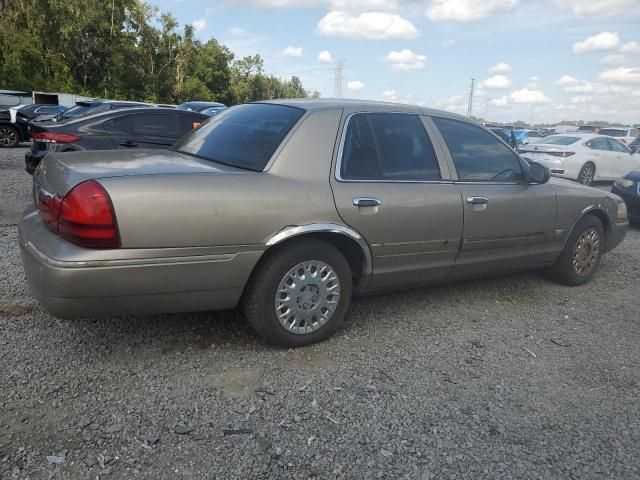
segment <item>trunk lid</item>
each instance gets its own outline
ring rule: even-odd
[[[113,151],[85,151],[62,153],[51,153],[47,155],[34,175],[34,186],[43,188],[47,191],[63,196],[77,184],[90,179],[142,175],[180,174],[197,173],[237,173],[243,170],[173,151],[163,150],[140,150],[133,152],[129,150],[123,151],[115,150]]]

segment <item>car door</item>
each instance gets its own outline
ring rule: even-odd
[[[421,283],[445,277],[453,267],[462,231],[462,201],[458,190],[449,177],[447,164],[427,133],[423,120],[418,114],[392,113],[353,113],[347,117],[343,130],[334,175],[331,180],[337,210],[344,222],[362,234],[372,248],[373,274],[369,287],[374,289],[394,285]]]
[[[640,167],[640,154],[636,153],[632,153],[631,149],[618,140],[617,139],[609,138],[608,140],[611,148],[615,155],[615,159],[612,163],[612,176],[608,179],[613,180],[622,177],[633,170]]]
[[[589,161],[593,162],[596,168],[594,179],[597,180],[609,179],[614,178],[616,155],[611,146],[606,136],[600,136],[591,139],[583,144],[587,147],[588,157],[584,162]]]
[[[483,128],[471,123],[460,120],[435,116],[430,118],[436,128],[450,163],[450,168],[456,177],[455,184],[461,194],[464,204],[464,226],[461,246],[452,275],[460,277],[510,270],[550,262],[555,258],[561,246],[554,240],[556,226],[557,202],[556,192],[550,184],[528,184],[525,179],[526,163],[514,152]]]
[[[119,149],[143,148],[147,149],[152,148],[164,149],[168,148],[174,144],[180,136],[176,117],[171,113],[148,113],[126,113],[105,123],[104,126],[112,139]]]

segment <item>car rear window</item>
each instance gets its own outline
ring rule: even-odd
[[[304,110],[294,107],[270,104],[247,104],[231,108],[213,117],[199,128],[188,134],[175,144],[175,150],[213,161],[249,170],[262,171],[275,151],[292,128],[304,114]]]
[[[606,135],[614,137],[622,137],[626,136],[627,132],[626,130],[620,129],[607,128],[605,129],[601,129],[600,132],[601,135]]]
[[[561,145],[566,146],[574,143],[580,139],[580,137],[570,136],[563,136],[557,135],[559,136],[551,136],[545,137],[543,143],[548,144],[557,145]]]

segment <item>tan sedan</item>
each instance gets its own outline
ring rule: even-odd
[[[618,196],[561,179],[549,179],[548,169],[522,159],[491,132],[459,115],[411,106],[357,101],[287,100],[237,106],[217,115],[179,141],[171,151],[120,151],[54,154],[47,156],[34,175],[34,209],[24,215],[19,227],[24,266],[31,289],[48,311],[62,318],[226,309],[242,304],[248,320],[268,341],[285,346],[299,346],[325,339],[335,332],[345,318],[352,294],[377,291],[536,268],[547,268],[558,281],[579,286],[593,277],[603,254],[620,244],[628,226],[625,205]]]

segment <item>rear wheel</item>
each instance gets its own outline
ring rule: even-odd
[[[595,177],[595,166],[592,162],[588,162],[582,167],[578,175],[578,182],[584,185],[590,186],[593,182]]]
[[[18,131],[15,127],[8,125],[0,125],[0,148],[13,148],[18,145],[20,140],[20,136]]]
[[[594,275],[599,265],[604,247],[604,229],[600,220],[592,215],[586,215],[577,224],[569,237],[562,253],[550,270],[551,277],[560,283],[571,286],[581,285],[588,282]]]
[[[352,292],[352,280],[350,268],[344,256],[333,246],[323,241],[309,239],[290,244],[273,252],[258,268],[248,286],[243,300],[243,304],[246,317],[255,330],[270,343],[285,347],[300,347],[324,340],[332,335],[342,323],[348,309]]]

